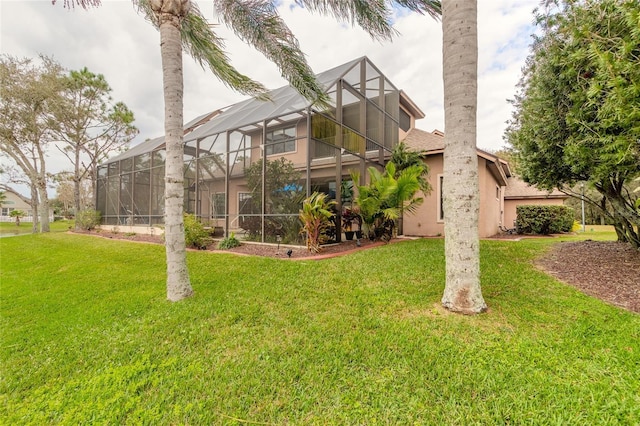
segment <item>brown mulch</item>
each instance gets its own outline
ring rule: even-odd
[[[629,245],[623,243],[586,240],[579,242],[562,242],[554,245],[546,255],[536,261],[536,265],[546,272],[587,294],[628,310],[640,313],[640,252]]]
[[[292,259],[310,259],[317,260],[336,256],[378,246],[386,243],[378,241],[372,241],[363,237],[358,247],[356,240],[346,241],[336,244],[331,244],[323,245],[320,253],[312,253],[308,251],[306,247],[284,245],[244,242],[238,247],[225,250],[216,249],[218,241],[204,249],[207,251],[226,253],[234,253],[240,255],[248,255],[277,258]],[[70,232],[94,235],[111,239],[117,239],[141,242],[162,244],[163,240],[162,236],[143,234],[122,233],[120,232],[116,233],[102,230],[94,231],[84,231],[74,230]],[[401,240],[399,239],[392,239],[391,243]],[[287,252],[291,250],[290,254]]]
[[[561,242],[554,245],[546,255],[536,261],[536,265],[547,273],[555,277],[587,294],[628,310],[640,313],[640,251],[634,249],[628,244],[613,242],[602,242],[588,240],[579,242]],[[215,244],[207,247],[206,251],[219,252],[229,252],[238,254],[287,259],[314,260],[337,256],[377,246],[383,245],[383,242],[374,242],[364,238],[359,248],[354,240],[324,246],[319,254],[308,253],[306,247],[265,244],[255,244],[243,242],[241,246],[227,250],[217,250]],[[113,233],[106,231],[94,232],[72,231],[87,233],[108,238],[163,244],[162,237],[142,234]],[[391,243],[403,240],[394,238]],[[291,249],[291,257],[286,253]]]

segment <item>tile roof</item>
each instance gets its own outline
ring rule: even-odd
[[[418,151],[439,151],[444,150],[444,134],[437,130],[430,132],[414,128],[408,133],[404,140],[404,142],[408,148]]]
[[[556,189],[552,191],[541,190],[527,183],[516,177],[509,177],[507,180],[507,184],[504,195],[505,199],[530,198],[568,198],[568,196]]]

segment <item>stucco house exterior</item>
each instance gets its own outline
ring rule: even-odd
[[[501,228],[513,228],[516,217],[516,207],[523,204],[540,205],[562,205],[567,196],[557,191],[549,193],[537,189],[514,176],[507,162],[488,152],[478,149],[478,172],[480,192],[479,231],[481,239],[498,234]],[[437,130],[430,132],[413,128],[403,141],[410,149],[422,152],[430,171],[428,180],[432,188],[432,192],[424,197],[425,201],[414,215],[407,216],[404,220],[404,234],[415,236],[435,236],[444,234],[444,216],[442,199],[444,134]]]
[[[0,209],[0,222],[15,222],[15,218],[10,216],[11,212],[14,210],[22,210],[26,215],[20,218],[20,222],[33,222],[33,210],[29,201],[31,200],[10,189],[3,190],[5,198]],[[53,221],[54,217],[53,210],[50,208],[49,217],[50,221]]]
[[[373,166],[382,170],[398,142],[405,139],[410,147],[428,152],[425,160],[431,168],[430,180],[434,189],[417,215],[404,219],[404,233],[408,235],[437,235],[443,232],[438,200],[442,167],[443,138],[440,132],[428,133],[415,128],[415,122],[425,116],[406,93],[394,86],[368,58],[362,57],[316,75],[331,99],[331,109],[318,110],[288,85],[270,92],[271,101],[248,100],[203,115],[184,125],[184,189],[185,211],[196,215],[202,222],[225,235],[234,232],[242,237],[256,241],[302,243],[298,215],[303,199],[315,191],[325,192],[338,203],[337,212],[343,211],[342,182],[351,181],[351,171],[359,171],[362,185],[367,177],[366,168]],[[165,147],[163,137],[143,142],[99,167],[97,176],[96,207],[102,213],[103,227],[139,232],[156,232],[155,227],[163,224]],[[510,173],[507,163],[479,150],[481,162],[481,236],[494,235],[504,220],[504,193]]]

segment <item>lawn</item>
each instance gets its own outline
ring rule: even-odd
[[[538,271],[530,261],[558,240],[482,241],[482,289],[491,311],[472,318],[444,312],[439,305],[444,279],[442,239],[408,241],[322,261],[294,261],[194,252],[188,254],[195,297],[173,305],[165,300],[164,247],[61,233],[0,239],[1,284],[0,421],[6,424],[400,424],[640,424],[640,316],[590,298]]]
[[[0,222],[0,237],[28,234],[32,232],[32,222],[21,222],[20,226],[18,226],[13,222]],[[73,226],[73,221],[65,220],[58,221],[52,222],[51,221],[50,226],[51,232],[60,232],[68,230],[69,226]]]

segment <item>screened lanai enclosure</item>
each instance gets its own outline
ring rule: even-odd
[[[399,139],[401,132],[408,131],[414,117],[424,114],[364,56],[322,73],[317,76],[331,98],[331,108],[327,110],[316,109],[289,85],[270,92],[270,101],[249,99],[224,109],[206,114],[185,125],[184,148],[184,211],[193,215],[219,235],[227,236],[233,231],[237,237],[255,241],[300,244],[304,241],[298,216],[303,200],[314,191],[324,192],[337,201],[336,214],[351,204],[348,186],[341,183],[351,180],[351,171],[358,171],[363,180],[369,166],[382,167]],[[96,203],[104,225],[121,226],[162,226],[164,210],[164,176],[165,150],[163,137],[143,142],[101,166],[98,171]],[[340,231],[334,237],[340,240]]]

